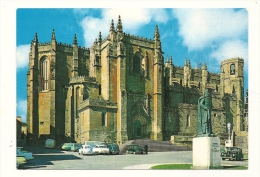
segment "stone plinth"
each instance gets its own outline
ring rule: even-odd
[[[220,146],[220,138],[218,137],[195,137],[197,138],[193,138],[193,169],[214,169],[221,168]]]

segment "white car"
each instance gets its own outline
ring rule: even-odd
[[[92,149],[94,149],[89,145],[82,145],[82,149],[81,147],[78,151],[79,155],[92,155],[93,153]]]
[[[30,160],[34,159],[33,154],[32,152],[24,151],[22,147],[17,147],[17,152],[16,156],[19,157],[25,156],[24,157],[27,159],[25,160]]]
[[[94,154],[109,154],[109,148],[105,145],[96,145],[92,148],[94,149],[92,150]]]

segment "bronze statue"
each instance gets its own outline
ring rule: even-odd
[[[212,106],[211,97],[211,91],[210,89],[206,89],[204,92],[203,96],[200,97],[198,101],[198,137],[211,137],[215,135],[212,132],[211,115]]]

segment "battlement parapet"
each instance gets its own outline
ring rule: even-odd
[[[81,76],[75,76],[71,78],[70,79],[70,83],[74,83],[85,82],[96,82],[96,78],[95,77]]]
[[[90,50],[90,48],[87,48],[83,46],[78,46],[79,49],[88,50]]]
[[[221,62],[222,66],[224,64],[230,63],[235,61],[244,62],[244,59],[243,58],[235,57],[237,58],[232,58],[226,59]]]
[[[51,42],[46,42],[42,43],[38,43],[38,46],[44,46],[51,45]]]
[[[124,33],[124,37],[125,36],[132,39],[143,41],[151,43],[155,42],[151,39],[146,38],[137,36]]]
[[[115,103],[111,103],[113,102],[108,101],[98,98],[97,99],[93,98],[89,98],[80,103],[79,108],[79,110],[83,110],[89,107],[105,108],[110,109],[117,109],[117,104]]]
[[[199,106],[194,104],[180,103],[178,107],[180,109],[197,109],[198,107]]]

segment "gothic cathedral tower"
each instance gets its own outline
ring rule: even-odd
[[[221,88],[221,95],[225,97],[226,98],[225,96],[229,95],[235,103],[236,104],[230,104],[230,108],[226,108],[227,116],[227,121],[233,120],[232,121],[232,129],[236,132],[244,131],[242,127],[243,117],[244,95],[244,75],[243,71],[244,67],[244,60],[240,58],[232,58],[230,59],[224,60],[221,64],[220,82]]]

